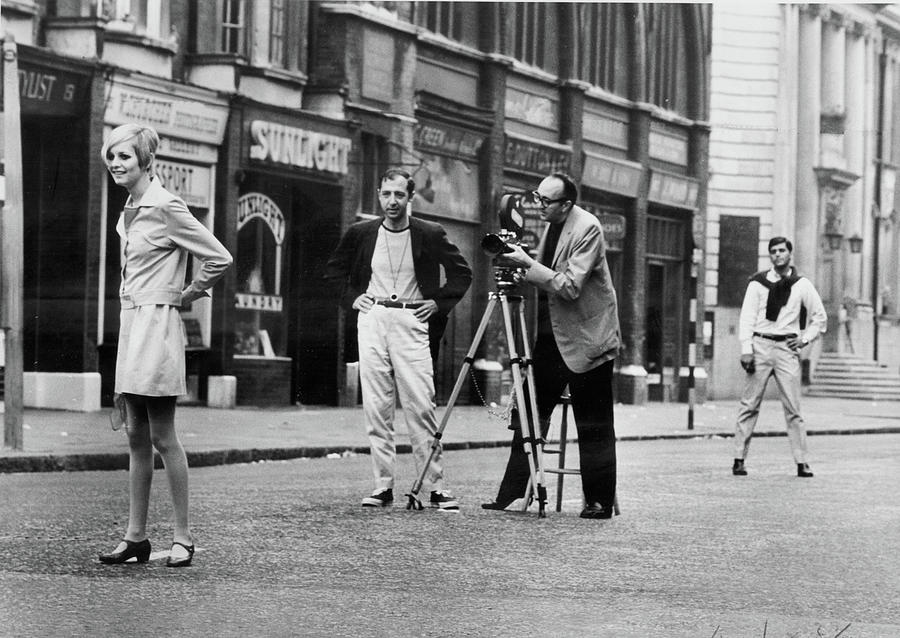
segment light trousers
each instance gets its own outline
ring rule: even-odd
[[[754,374],[748,374],[742,395],[736,424],[734,440],[734,458],[744,459],[747,455],[752,434],[758,418],[760,406],[770,377],[774,376],[780,395],[786,422],[788,436],[795,463],[805,463],[807,459],[807,439],[805,425],[800,412],[801,365],[799,353],[793,351],[783,342],[778,342],[754,336],[753,341],[755,370]]]
[[[394,421],[395,404],[398,397],[405,417],[418,477],[428,458],[437,428],[435,415],[433,367],[429,345],[428,324],[417,320],[412,310],[387,308],[376,304],[369,312],[358,314],[358,336],[360,380],[367,435],[369,439],[376,489],[393,488],[396,451]],[[424,479],[435,490],[443,490],[443,474],[440,444]]]

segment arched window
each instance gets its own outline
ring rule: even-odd
[[[575,10],[576,30],[580,45],[577,50],[575,71],[578,78],[600,87],[612,93],[629,98],[629,70],[633,65],[632,23],[628,18],[632,10],[629,6],[618,3],[578,3]]]
[[[502,23],[504,31],[502,52],[524,63],[537,67],[554,74],[558,74],[559,58],[558,54],[559,14],[559,5],[554,3],[522,2],[501,4]]]
[[[437,1],[420,1],[415,3],[415,20],[416,24],[434,33],[442,35],[449,39],[460,42],[472,47],[477,47],[479,28],[478,13],[481,3],[477,2]]]
[[[695,85],[688,72],[691,58],[688,54],[688,43],[693,38],[698,37],[686,22],[684,4],[645,4],[648,57],[648,67],[646,93],[648,101],[660,107],[689,117],[689,96]]]

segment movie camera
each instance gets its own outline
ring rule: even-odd
[[[528,251],[530,246],[523,240],[524,228],[524,218],[520,210],[522,194],[508,193],[502,196],[498,213],[501,229],[496,233],[486,233],[481,242],[482,250],[495,260],[494,267],[494,279],[499,289],[510,289],[516,287],[524,277],[524,269],[511,262],[505,265],[501,259],[498,264],[496,259],[506,253],[512,252],[511,246],[519,246]]]

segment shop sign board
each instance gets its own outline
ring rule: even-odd
[[[109,96],[105,119],[108,124],[117,125],[135,122],[153,126],[161,136],[171,136],[218,145],[223,141],[228,113],[227,107],[214,105],[193,100],[181,99],[171,94],[121,84],[113,82],[109,88]]]
[[[18,70],[20,97],[20,107],[23,115],[40,115],[63,116],[77,115],[84,112],[89,102],[89,77],[39,64],[30,61],[19,59]]]
[[[476,160],[484,140],[484,136],[456,127],[426,122],[420,122],[415,129],[415,147],[422,149],[428,149],[470,159]]]
[[[582,180],[582,185],[635,198],[639,191],[642,169],[641,165],[590,153],[585,153],[585,159]]]
[[[628,150],[628,137],[629,127],[628,122],[591,112],[586,109],[583,115],[583,138],[615,148]]]
[[[212,173],[211,168],[204,166],[196,166],[161,159],[157,158],[154,162],[154,170],[165,188],[181,198],[189,207],[210,208],[210,194],[212,190]]]
[[[283,308],[283,298],[278,295],[270,295],[236,292],[235,297],[235,307],[239,309],[253,310],[265,312],[282,312]]]
[[[251,160],[266,161],[327,173],[348,174],[349,156],[352,146],[352,140],[346,137],[313,131],[263,120],[253,120],[250,125],[250,144],[249,155]]]
[[[559,120],[555,103],[549,98],[507,86],[505,105],[505,117],[545,128],[558,128]]]
[[[239,230],[253,219],[259,218],[268,226],[272,233],[276,243],[280,247],[284,241],[285,229],[285,221],[283,213],[273,200],[263,194],[254,192],[245,194],[239,198],[237,213],[237,229]]]
[[[648,198],[653,202],[680,208],[695,209],[700,185],[696,179],[655,170],[651,174],[651,180]]]
[[[571,164],[571,153],[569,149],[551,147],[514,137],[507,134],[505,142],[505,169],[510,170],[516,170],[542,176],[559,171],[568,172]]]
[[[624,215],[612,213],[598,213],[597,216],[600,222],[604,232],[604,238],[608,241],[616,241],[624,239],[626,235],[626,219]]]
[[[683,138],[665,134],[651,130],[649,134],[649,155],[651,158],[681,166],[686,166],[688,162],[688,145],[687,140]]]

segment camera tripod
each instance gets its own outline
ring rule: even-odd
[[[531,484],[536,492],[540,519],[546,517],[547,492],[544,480],[542,445],[538,423],[535,385],[532,367],[531,348],[527,335],[524,301],[522,295],[512,294],[501,284],[498,290],[489,294],[489,300],[451,394],[440,424],[436,432],[429,456],[419,477],[415,482],[408,496],[407,509],[423,509],[418,494],[429,466],[440,449],[440,442],[453,408],[473,362],[475,353],[483,337],[498,302],[502,311],[513,380],[512,394],[515,398],[519,416],[519,423],[525,453],[528,460]],[[519,326],[524,358],[518,355],[511,305],[518,305]],[[527,403],[524,384],[528,384]]]

